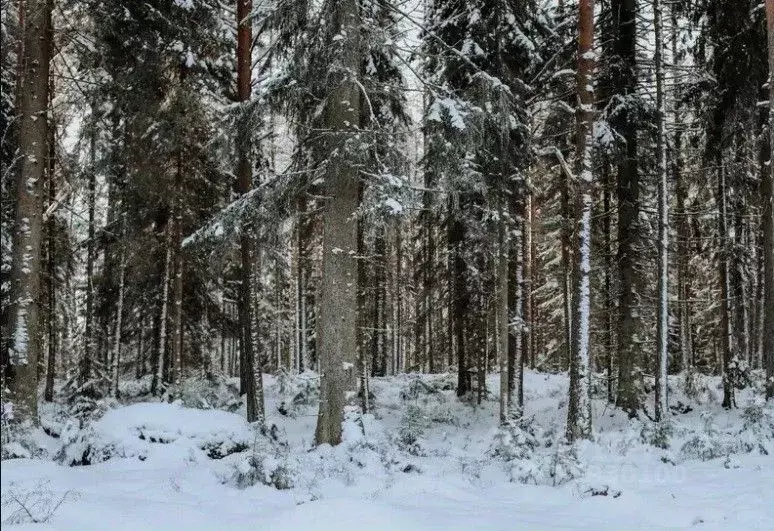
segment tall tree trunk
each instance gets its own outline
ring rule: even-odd
[[[509,406],[514,408],[513,414],[520,417],[523,406],[523,371],[525,359],[525,349],[523,329],[524,293],[524,235],[525,225],[524,221],[525,199],[523,182],[518,181],[512,191],[510,208],[511,214],[514,219],[514,227],[512,231],[512,243],[509,247],[509,273],[510,281],[507,286],[509,311],[507,319],[514,324],[509,327],[508,356]]]
[[[164,231],[165,256],[163,274],[162,298],[157,319],[158,323],[157,327],[158,333],[155,340],[154,372],[151,387],[151,393],[154,395],[164,391],[166,381],[165,376],[165,368],[167,355],[168,337],[167,327],[168,323],[169,290],[172,265],[171,228],[168,221]]]
[[[657,130],[656,149],[658,184],[658,274],[657,333],[657,352],[655,402],[655,421],[662,421],[668,412],[667,381],[668,357],[668,206],[666,140],[666,106],[664,88],[664,67],[663,52],[664,46],[662,0],[653,0],[654,15],[656,94],[656,126]]]
[[[506,209],[502,207],[498,224],[498,247],[496,277],[497,281],[496,292],[497,297],[496,318],[497,355],[499,364],[500,378],[500,421],[503,425],[509,420],[512,403],[510,369],[508,361],[510,352],[509,345],[510,341],[509,282],[509,267],[510,259],[509,255],[508,224],[506,217]],[[479,375],[483,376],[483,368],[479,366]],[[505,205],[505,197],[502,201]],[[480,395],[482,390],[478,389]]]
[[[47,223],[48,261],[47,267],[48,273],[48,317],[47,321],[48,329],[48,351],[46,375],[44,394],[44,401],[53,402],[56,359],[56,355],[58,348],[58,322],[57,299],[57,284],[56,271],[58,263],[56,249],[56,219],[52,212]],[[48,130],[48,140],[47,147],[48,151],[47,166],[48,198],[49,209],[56,206],[56,181],[55,177],[56,157],[55,133],[56,129],[52,115]],[[54,91],[54,77],[49,75],[49,109],[53,110],[52,102]],[[49,23],[48,32],[53,45],[52,27]]]
[[[10,400],[15,406],[15,418],[22,422],[28,421],[37,425],[37,407],[38,361],[41,357],[43,329],[40,325],[39,293],[40,289],[42,222],[42,201],[47,151],[48,129],[47,110],[49,101],[48,92],[51,33],[48,29],[51,23],[52,0],[28,0],[26,7],[26,19],[24,27],[24,70],[19,107],[20,120],[19,141],[21,164],[17,186],[17,198],[11,276],[10,340],[9,357],[5,378]]]
[[[726,408],[735,407],[734,384],[732,361],[733,344],[734,336],[732,329],[731,308],[730,294],[731,296],[729,256],[730,246],[728,231],[728,217],[726,172],[722,160],[722,149],[718,148],[717,155],[718,180],[717,199],[719,212],[718,217],[718,236],[720,240],[721,250],[719,261],[719,273],[721,292],[721,334],[723,385],[723,399],[722,406]]]
[[[680,94],[675,94],[673,116],[675,127],[673,146],[672,169],[673,179],[675,183],[677,244],[676,249],[678,293],[678,319],[682,370],[686,372],[693,364],[693,351],[691,327],[691,305],[690,300],[691,286],[689,256],[691,251],[690,240],[691,232],[689,214],[687,210],[687,191],[683,174],[683,162],[682,121],[680,111]],[[671,52],[673,65],[678,70],[680,65],[678,51],[678,5],[674,2],[671,7]],[[675,84],[675,89],[680,85]],[[680,71],[676,70],[675,75]]]
[[[641,342],[643,338],[643,331],[639,291],[642,285],[640,256],[641,248],[639,224],[640,208],[640,187],[637,142],[637,123],[630,104],[622,107],[618,130],[626,142],[624,158],[619,164],[617,193],[618,197],[618,261],[620,282],[619,298],[618,349],[619,372],[617,402],[618,406],[627,411],[630,417],[636,417],[640,408],[641,376]],[[615,48],[620,63],[615,88],[619,96],[629,98],[636,97],[636,0],[614,0],[612,5],[617,33]]]
[[[176,167],[174,179],[174,188],[173,192],[174,210],[172,244],[173,282],[172,289],[173,297],[170,320],[171,335],[170,340],[170,381],[179,387],[182,376],[183,362],[182,349],[183,345],[182,336],[183,271],[182,235],[183,205],[183,175],[182,148],[179,148],[176,154]]]
[[[323,212],[323,271],[318,332],[318,344],[320,359],[320,405],[315,437],[316,444],[338,445],[341,441],[344,406],[350,398],[356,395],[357,316],[358,269],[357,265],[358,205],[358,170],[351,160],[354,155],[346,142],[357,134],[356,126],[360,123],[361,93],[356,80],[348,77],[357,75],[361,64],[359,3],[355,0],[330,0],[327,4],[330,24],[329,35],[338,67],[329,71],[329,91],[323,114],[323,127],[329,130],[327,142],[331,156],[327,163],[325,178],[328,200]]]
[[[533,248],[532,225],[533,200],[530,183],[526,182],[524,193],[524,212],[522,226],[522,241],[523,245],[522,258],[523,267],[522,272],[522,313],[522,349],[524,362],[529,364],[529,367],[534,369],[535,355],[533,348],[532,315],[532,263],[533,259],[532,252]],[[522,384],[521,401],[523,407],[523,386]]]
[[[573,215],[570,203],[570,180],[563,170],[560,170],[561,186],[561,208],[562,214],[561,243],[562,278],[563,324],[564,339],[565,345],[563,362],[560,366],[561,370],[569,368],[572,348],[572,282],[573,260],[572,248],[573,222]]]
[[[252,284],[253,278],[252,268],[254,239],[251,233],[254,227],[245,222],[240,235],[241,261],[239,304],[239,317],[242,341],[240,356],[240,374],[244,382],[247,405],[247,422],[263,421],[264,414],[257,396],[258,384],[255,379],[262,377],[258,374],[260,368],[256,361],[254,345]],[[237,81],[238,101],[243,102],[249,101],[251,96],[252,76],[252,0],[237,0]],[[251,131],[245,129],[238,132],[237,145],[238,152],[237,189],[240,194],[245,195],[252,189]]]
[[[594,26],[594,0],[579,0],[579,21],[577,90],[578,98],[576,147],[576,171],[578,179],[578,196],[576,212],[577,256],[574,269],[572,306],[573,310],[572,345],[570,364],[570,385],[566,437],[569,442],[591,438],[591,375],[589,342],[590,312],[590,285],[591,219],[593,198],[592,139],[594,97],[593,86],[594,57],[593,50]]]
[[[80,373],[80,380],[82,384],[92,378],[92,366],[95,360],[94,338],[95,334],[94,327],[94,269],[96,258],[96,228],[95,224],[96,192],[96,134],[97,120],[96,115],[97,109],[94,100],[91,105],[92,114],[89,135],[89,160],[87,192],[88,224],[86,268],[86,297],[84,343],[84,351]]]
[[[611,243],[611,229],[612,213],[609,164],[605,162],[602,170],[603,174],[603,204],[604,214],[603,221],[604,273],[605,344],[607,377],[606,382],[607,401],[611,404],[615,402],[613,383],[614,353],[615,338],[614,317],[615,306],[612,282],[613,270],[613,253]]]
[[[451,273],[450,284],[451,290],[449,314],[449,323],[456,347],[457,357],[457,396],[465,396],[471,389],[470,375],[468,371],[468,357],[465,318],[468,311],[469,297],[466,274],[466,265],[462,250],[463,243],[465,238],[465,228],[463,223],[459,218],[460,212],[452,212],[450,216],[448,242]]]
[[[123,312],[125,289],[125,282],[127,263],[125,245],[125,241],[120,241],[119,268],[118,300],[116,310],[116,317],[113,348],[112,384],[111,388],[113,396],[119,398],[120,362],[122,335]],[[121,224],[122,228],[120,236],[122,240],[126,238],[126,214],[122,213]]]
[[[774,0],[766,0],[767,27],[768,32],[769,70],[769,132],[771,145],[768,178],[763,181],[762,208],[764,267],[764,298],[763,355],[765,360],[767,381],[768,382],[766,395],[768,399],[774,398],[774,332],[774,273],[774,162],[770,162],[774,157]]]

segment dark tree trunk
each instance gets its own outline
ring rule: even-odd
[[[642,286],[641,255],[642,249],[639,224],[640,210],[640,186],[637,139],[638,130],[637,118],[629,105],[622,106],[616,126],[625,141],[625,154],[618,166],[617,198],[618,202],[618,247],[619,297],[618,336],[617,340],[619,369],[617,404],[632,417],[637,416],[640,408],[641,376],[641,342],[644,336],[644,331],[639,290]],[[617,96],[631,98],[636,96],[637,77],[636,72],[636,0],[612,0],[612,10],[616,31],[615,51],[619,63],[614,82]]]

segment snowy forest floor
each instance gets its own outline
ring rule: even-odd
[[[312,448],[317,406],[317,380],[314,374],[264,378],[269,434],[260,434],[244,422],[243,408],[234,395],[236,381],[189,381],[184,384],[178,402],[147,402],[147,381],[124,387],[125,400],[106,405],[105,415],[81,428],[56,404],[45,404],[41,413],[43,428],[34,435],[39,448],[33,456],[2,461],[2,522],[16,529],[97,531],[140,530],[384,531],[558,529],[774,529],[774,408],[755,399],[750,389],[738,392],[739,408],[728,412],[720,407],[720,379],[696,376],[687,397],[685,376],[670,378],[672,418],[666,429],[647,420],[630,420],[600,397],[594,399],[594,439],[572,450],[561,445],[565,422],[567,375],[526,372],[525,392],[526,416],[506,429],[498,428],[498,396],[490,393],[479,405],[456,398],[453,375],[407,375],[372,379],[373,414],[348,413],[341,446]],[[498,391],[497,375],[490,375],[487,388]],[[10,449],[22,455],[30,451],[13,442]],[[594,386],[603,394],[603,381]]]

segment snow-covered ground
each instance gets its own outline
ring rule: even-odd
[[[452,375],[402,376],[373,380],[374,410],[370,415],[348,414],[344,442],[338,447],[311,448],[317,406],[315,375],[266,379],[268,425],[277,426],[268,437],[255,432],[242,419],[241,412],[187,408],[178,403],[139,403],[117,406],[85,429],[56,425],[54,408],[44,409],[44,424],[60,438],[39,435],[48,455],[34,459],[14,459],[2,461],[2,523],[22,522],[12,529],[93,531],[144,530],[381,531],[559,529],[774,529],[774,434],[772,406],[749,407],[750,391],[740,392],[738,410],[728,412],[719,407],[718,379],[703,379],[691,401],[683,395],[681,376],[671,380],[673,405],[681,403],[673,418],[671,433],[662,437],[649,421],[631,421],[600,398],[594,400],[594,440],[571,450],[561,445],[566,411],[567,376],[527,372],[525,422],[510,430],[497,429],[497,396],[489,396],[479,405],[461,402],[454,396]],[[498,390],[496,376],[490,377],[489,389]],[[660,448],[647,441],[669,442],[669,448]],[[73,462],[89,462],[84,466],[66,466]]]

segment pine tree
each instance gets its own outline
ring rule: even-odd
[[[595,59],[593,48],[594,26],[594,0],[581,0],[579,4],[578,49],[578,97],[576,151],[576,172],[578,176],[578,203],[576,209],[577,255],[573,280],[573,323],[572,347],[570,363],[570,382],[568,416],[566,436],[570,442],[591,437],[591,372],[589,339],[590,329],[590,292],[591,228],[593,173],[591,154],[591,138],[593,123],[593,74]]]

